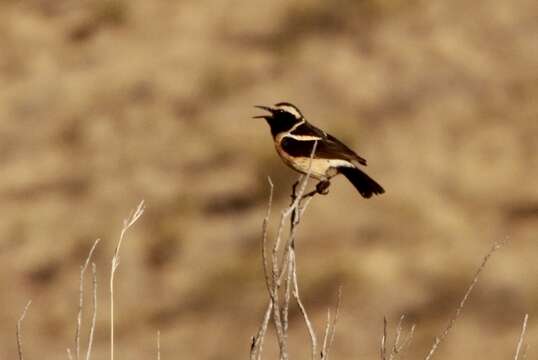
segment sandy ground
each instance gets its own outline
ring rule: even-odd
[[[298,105],[309,120],[348,143],[369,161],[368,172],[388,190],[384,196],[364,201],[344,179],[335,180],[329,196],[314,199],[298,233],[298,264],[303,297],[317,328],[322,329],[327,307],[334,303],[338,286],[342,284],[344,301],[332,358],[377,359],[384,315],[393,327],[402,312],[418,327],[406,358],[422,359],[456,307],[481,260],[493,242],[509,238],[508,244],[492,258],[454,331],[440,349],[438,359],[512,359],[524,314],[529,313],[529,359],[537,356],[538,254],[538,42],[537,1],[424,1],[412,0],[225,2],[196,1],[44,0],[0,1],[0,305],[0,359],[16,358],[15,323],[28,298],[34,300],[24,324],[25,355],[30,359],[60,359],[73,341],[78,301],[78,269],[95,238],[102,239],[95,256],[98,272],[99,311],[93,355],[100,360],[108,355],[108,275],[112,253],[125,215],[143,198],[148,208],[124,244],[117,280],[117,354],[124,359],[154,358],[157,329],[161,331],[162,358],[233,359],[247,356],[250,340],[260,321],[267,300],[260,263],[260,232],[268,192],[267,175],[275,181],[277,211],[287,204],[290,186],[297,177],[276,158],[266,124],[250,118],[257,113],[252,105],[289,101]],[[307,359],[309,348],[303,324],[296,309],[291,314],[291,356]],[[267,339],[267,355],[275,352],[274,341]]]

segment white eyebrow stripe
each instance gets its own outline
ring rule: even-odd
[[[284,111],[288,112],[292,114],[298,119],[302,118],[302,116],[299,111],[295,108],[291,106],[287,105],[282,105],[277,108],[279,108]]]

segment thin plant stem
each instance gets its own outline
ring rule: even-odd
[[[110,297],[110,360],[114,360],[114,340],[115,342],[114,333],[114,286],[115,274],[119,265],[120,261],[119,252],[126,233],[130,227],[134,225],[136,222],[142,215],[144,211],[144,201],[141,201],[138,206],[124,222],[123,227],[120,234],[119,240],[115,249],[111,264],[111,268],[109,285]]]
[[[22,333],[22,323],[25,317],[29,307],[33,301],[29,300],[24,308],[24,309],[19,319],[18,319],[16,328],[17,346],[18,356],[19,360],[24,360],[23,352]]]

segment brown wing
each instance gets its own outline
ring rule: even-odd
[[[289,139],[294,140],[293,146],[287,146],[290,148],[297,148],[301,150],[295,150],[300,153],[294,156],[305,156],[310,157],[313,145],[317,139],[318,143],[315,156],[317,158],[340,159],[350,161],[356,161],[361,164],[367,166],[367,161],[358,155],[352,150],[333,136],[328,134],[312,125],[307,123],[303,123],[291,132],[290,135],[294,135],[295,139],[289,137],[285,138],[289,143]],[[302,136],[305,140],[300,140]]]

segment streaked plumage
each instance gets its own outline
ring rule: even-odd
[[[339,174],[344,175],[355,187],[363,197],[369,198],[374,194],[381,194],[385,191],[379,184],[359,169],[359,166],[367,166],[366,160],[358,155],[352,150],[333,136],[307,122],[298,108],[290,103],[283,102],[274,105],[274,107],[256,106],[261,109],[268,111],[270,115],[255,116],[255,118],[264,118],[270,126],[277,152],[286,164],[292,168],[304,174],[310,170],[311,176],[323,182],[328,182],[333,177]],[[315,155],[310,159],[314,145],[317,141]]]

